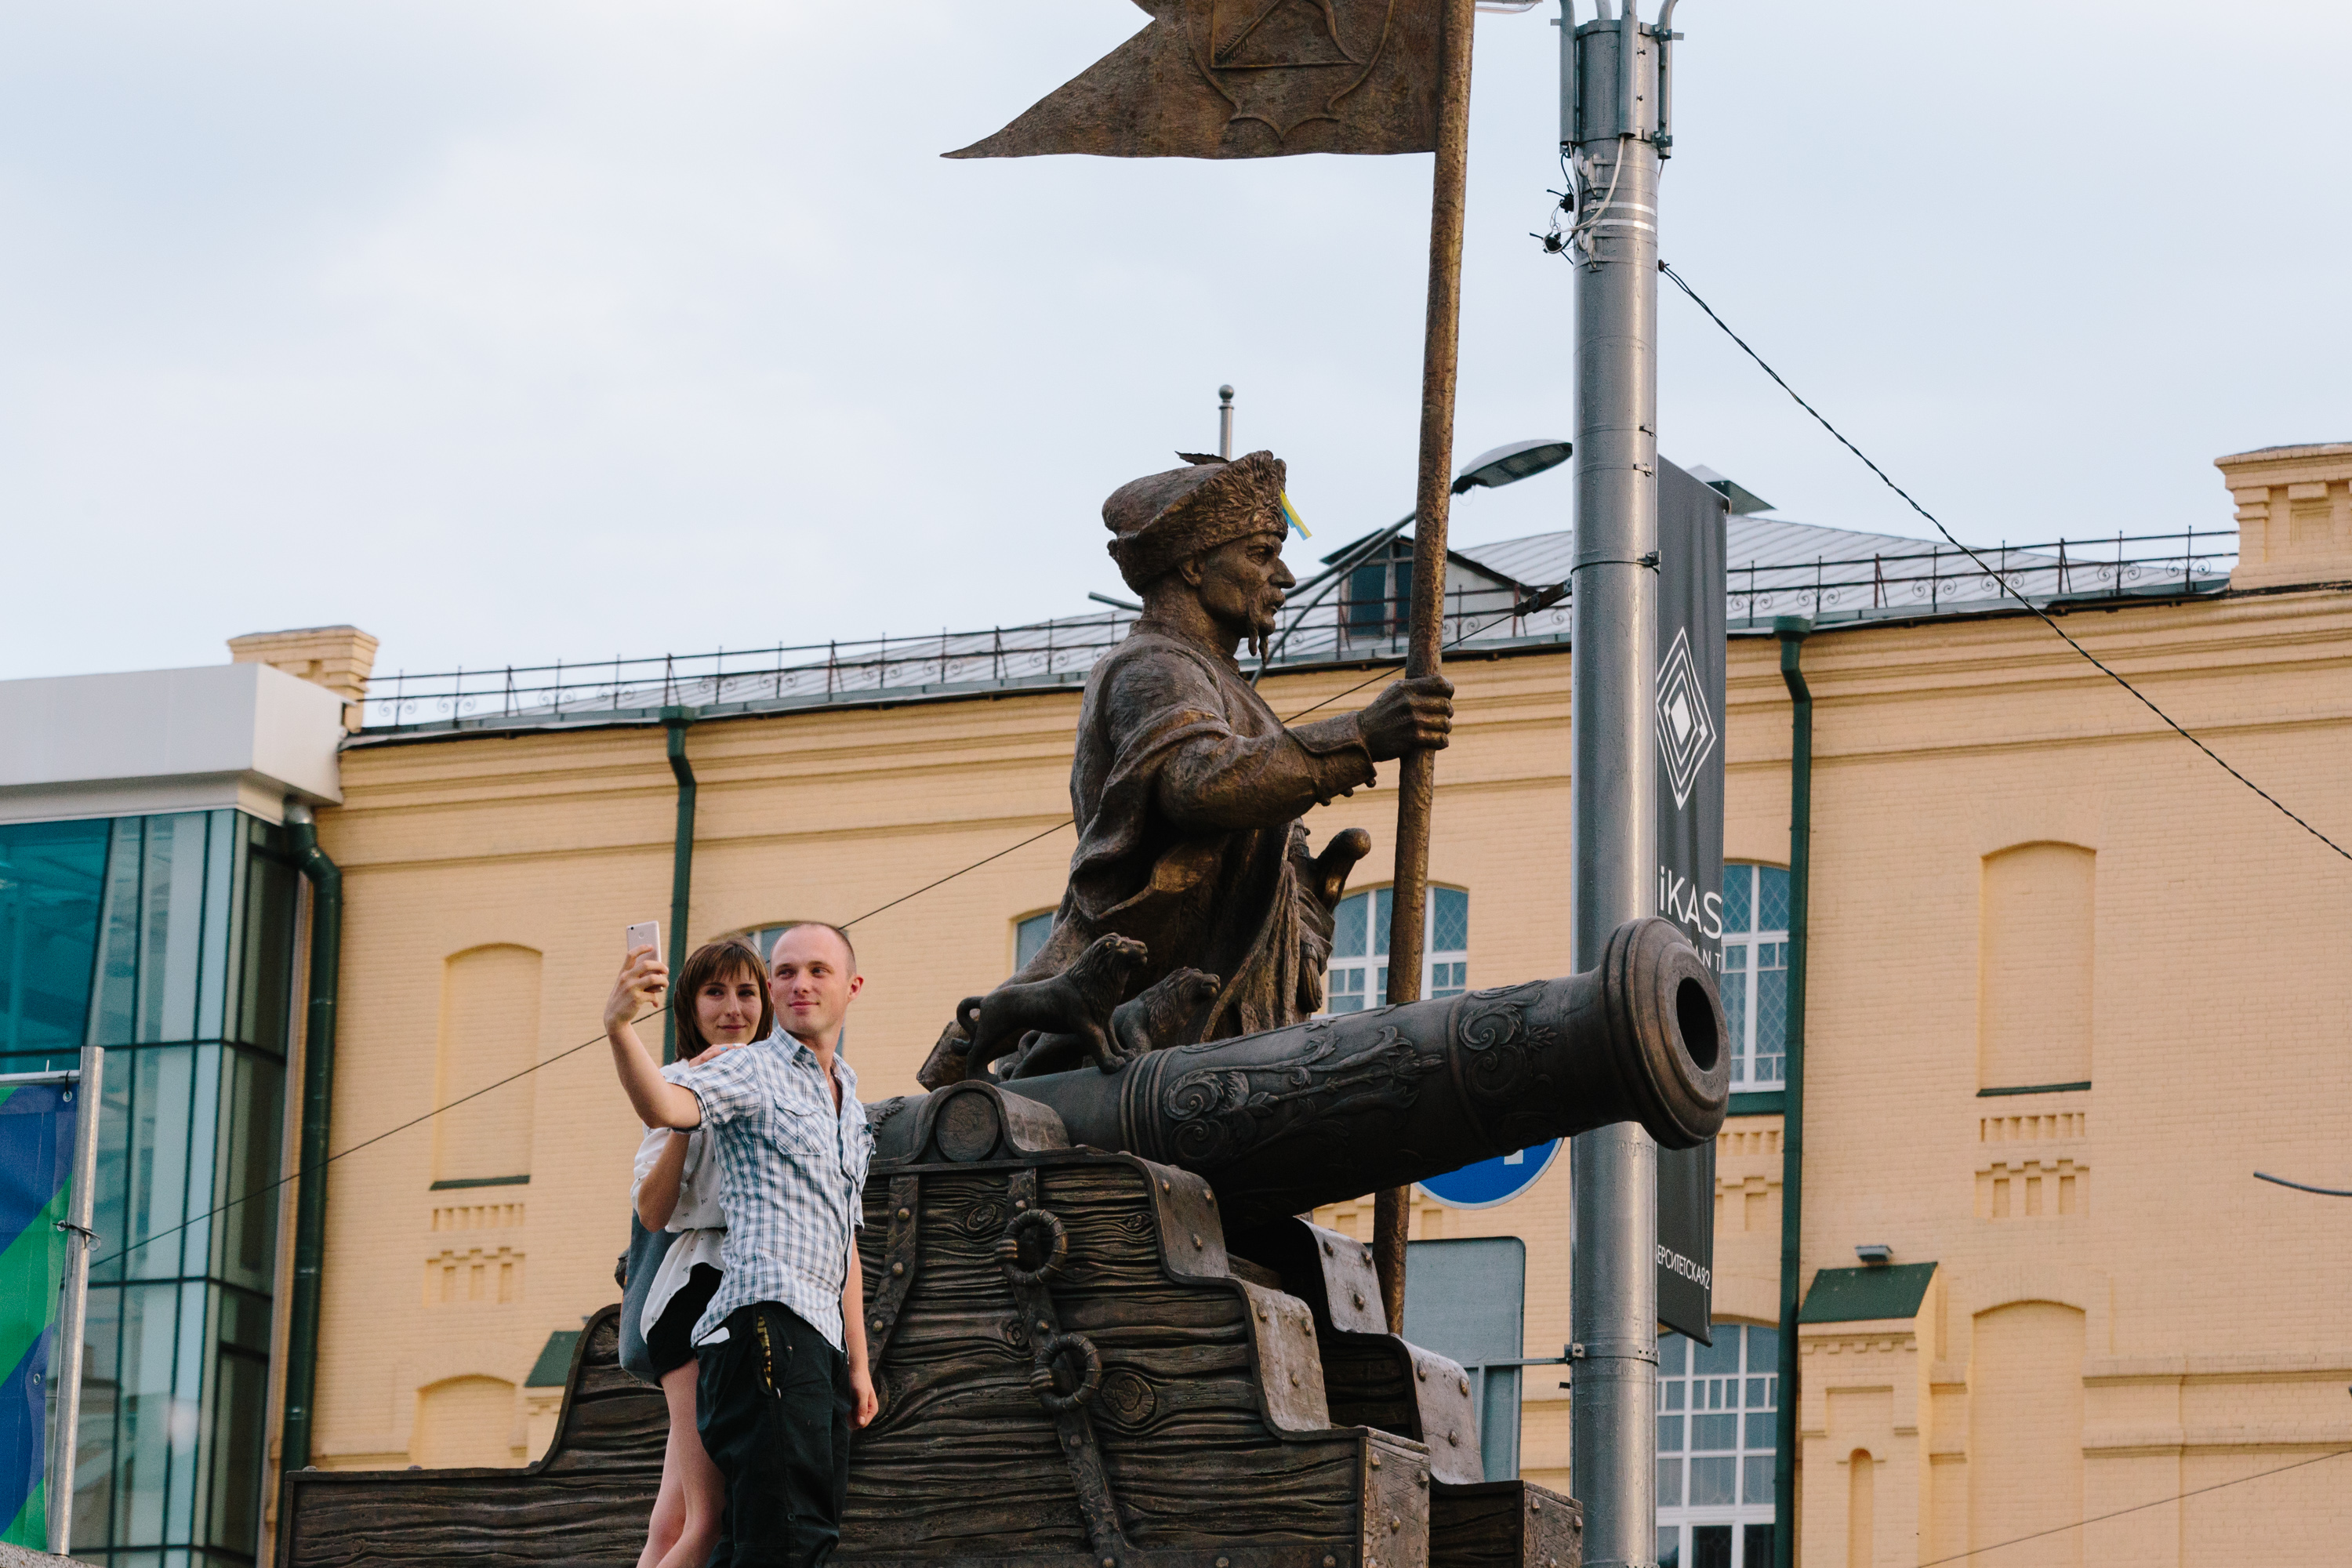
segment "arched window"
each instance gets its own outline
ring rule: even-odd
[[[1734,1090],[1773,1090],[1782,1087],[1787,1013],[1790,887],[1786,868],[1731,862],[1725,866],[1721,992],[1732,1051],[1731,1086]]]
[[[1327,1014],[1354,1012],[1382,1005],[1387,991],[1387,966],[1393,889],[1381,888],[1353,894],[1341,901],[1335,912],[1333,951],[1327,979]],[[1459,995],[1466,989],[1468,897],[1465,889],[1432,887],[1428,905],[1423,994],[1424,999]]]
[[[1709,1347],[1669,1331],[1659,1337],[1657,1475],[1658,1532],[1657,1561],[1661,1568],[1769,1568],[1772,1559],[1778,1334],[1775,1328],[1717,1323]]]

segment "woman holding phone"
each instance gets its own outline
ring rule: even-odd
[[[727,1222],[719,1203],[719,1177],[704,1132],[648,1129],[636,1156],[633,1204],[644,1226],[676,1233],[646,1297],[640,1326],[667,1404],[669,1428],[660,1484],[638,1568],[701,1568],[720,1533],[724,1500],[721,1476],[705,1451],[697,1428],[697,1359],[690,1334],[721,1281],[720,1257]],[[667,1077],[771,1034],[774,1023],[763,962],[754,948],[739,939],[704,944],[686,959],[673,994],[679,1060],[663,1070]],[[631,949],[618,985],[632,987],[645,962],[658,960],[650,946]]]

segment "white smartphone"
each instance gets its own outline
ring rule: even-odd
[[[656,956],[660,956],[659,922],[656,921],[630,924],[627,928],[624,953],[635,952],[639,948],[650,947],[655,950]]]

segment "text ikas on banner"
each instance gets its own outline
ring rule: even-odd
[[[1722,737],[1725,710],[1725,500],[1715,489],[1669,463],[1659,462],[1658,668],[1655,712],[1661,787],[1657,792],[1658,914],[1675,922],[1718,975],[1721,970],[1724,775]],[[1705,1342],[1710,1336],[1716,1146],[1711,1141],[1693,1150],[1657,1152],[1657,1294],[1660,1322]]]
[[[1145,28],[992,136],[945,156],[970,158],[1077,153],[1125,157],[1244,158],[1307,153],[1385,154],[1432,152],[1436,144],[1442,7],[1423,0],[1136,0],[1151,19]]]

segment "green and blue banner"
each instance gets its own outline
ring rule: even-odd
[[[68,1217],[78,1102],[72,1083],[0,1084],[0,1542],[38,1549],[47,1548],[45,1470],[48,1383],[68,1240],[58,1224]]]

